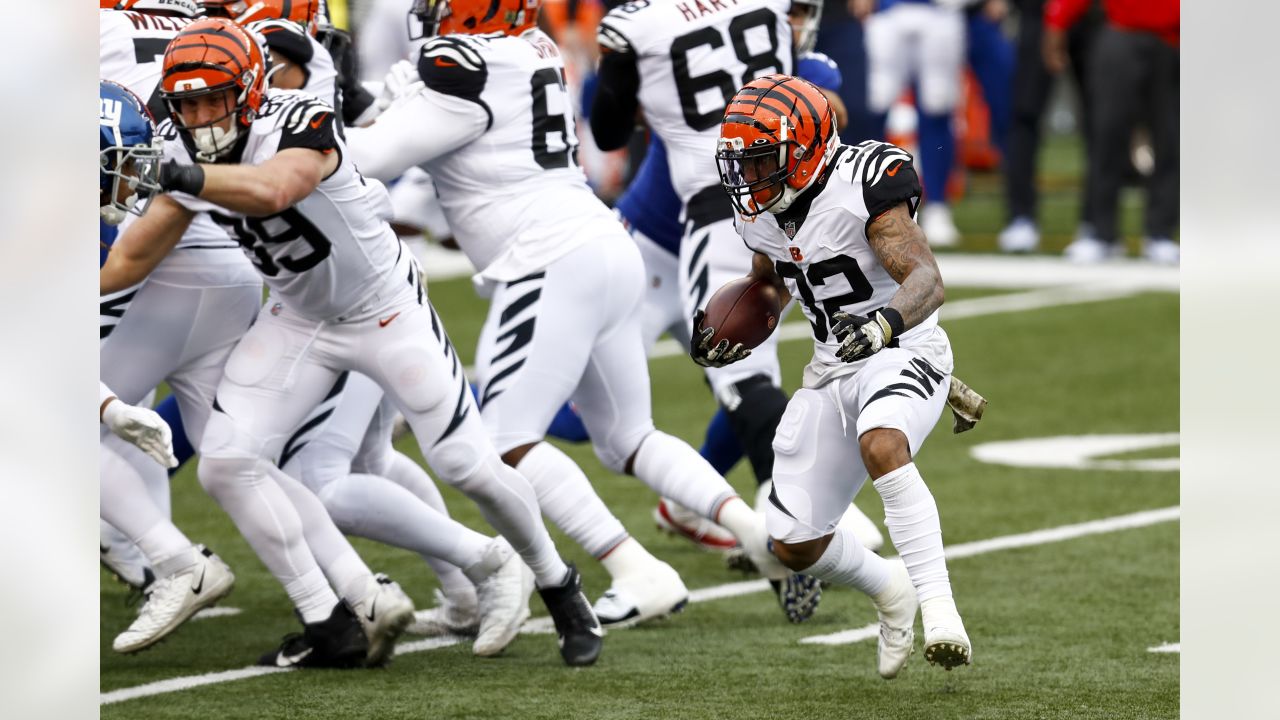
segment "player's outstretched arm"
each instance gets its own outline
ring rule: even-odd
[[[194,217],[193,213],[165,194],[152,198],[146,211],[138,220],[128,227],[112,246],[105,263],[100,270],[100,294],[105,295],[123,290],[139,283],[161,262],[178,242]]]
[[[162,169],[161,184],[162,189],[184,192],[236,212],[251,216],[269,216],[283,211],[310,195],[323,180],[336,170],[341,159],[338,153],[296,147],[283,150],[260,165],[228,164],[209,164],[181,165],[173,161],[166,162]]]
[[[489,127],[488,111],[478,103],[426,89],[421,89],[390,106],[367,128],[348,128],[346,148],[350,157],[363,175],[387,182],[394,180],[408,170],[466,145],[483,135]]]
[[[901,286],[887,306],[901,315],[902,327],[897,329],[898,333],[916,326],[940,307],[944,301],[944,287],[939,269],[922,230],[913,219],[906,203],[900,203],[874,220],[867,228],[868,241],[883,266]]]

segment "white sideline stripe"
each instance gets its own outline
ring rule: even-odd
[[[948,560],[1001,550],[1055,542],[1083,536],[1145,526],[1178,519],[1179,507],[1140,512],[1072,525],[960,544],[945,549]],[[251,666],[243,669],[169,679],[100,694],[100,705],[270,674],[289,671],[284,669]],[[699,603],[760,592],[770,589],[767,580],[759,579],[726,584],[690,591],[690,602]],[[396,656],[456,645],[469,639],[450,635],[400,643],[395,650]],[[813,636],[802,639],[801,643],[838,644],[866,639],[853,636],[872,630],[871,638],[879,630],[877,625],[824,636]],[[528,620],[522,627],[522,633],[542,634],[554,631],[551,619],[545,616]],[[852,638],[839,641],[822,640],[837,636],[846,636]]]
[[[241,608],[229,607],[214,607],[204,609],[196,613],[191,619],[196,620],[208,619],[222,617],[234,616],[242,613]]]
[[[1167,643],[1161,645],[1148,648],[1147,651],[1151,653],[1176,653],[1180,654],[1180,643]]]
[[[952,560],[1006,550],[1047,544],[1091,535],[1109,533],[1178,520],[1181,507],[1175,506],[1052,528],[945,547],[945,555],[948,560]],[[860,628],[802,638],[799,642],[806,644],[836,645],[853,643],[874,638],[878,636],[878,624],[871,624]]]

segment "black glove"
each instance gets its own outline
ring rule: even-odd
[[[159,182],[162,190],[182,192],[197,197],[203,188],[205,176],[202,166],[198,164],[186,165],[170,160],[163,163],[161,169]]]
[[[842,342],[836,353],[837,358],[845,362],[854,362],[868,358],[888,345],[891,340],[903,331],[904,324],[900,314],[892,308],[885,308],[873,312],[870,318],[839,311],[830,316],[834,322],[831,329],[836,338]]]
[[[704,367],[721,367],[746,358],[751,354],[751,350],[743,347],[740,342],[731,348],[727,339],[722,339],[716,346],[711,346],[711,341],[715,333],[714,328],[699,329],[705,314],[703,310],[697,309],[693,319],[693,331],[690,342],[690,356],[698,364]]]

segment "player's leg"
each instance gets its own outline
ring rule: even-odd
[[[1178,221],[1179,203],[1179,89],[1180,61],[1178,49],[1170,46],[1162,40],[1153,37],[1145,40],[1150,54],[1153,106],[1151,130],[1155,164],[1148,185],[1144,227],[1146,240],[1143,253],[1150,259],[1167,264],[1177,264],[1179,257],[1179,247],[1173,240]]]
[[[384,394],[375,382],[360,373],[348,373],[336,406],[318,436],[293,456],[284,469],[300,478],[310,491],[290,494],[301,513],[302,503],[323,504],[337,527],[322,525],[334,538],[320,540],[308,533],[307,540],[331,583],[366,622],[375,611],[384,614],[392,609],[386,602],[405,604],[388,582],[370,583],[371,574],[338,531],[414,551],[430,561],[447,561],[455,569],[464,567],[465,579],[480,586],[479,634],[474,651],[482,656],[499,653],[513,638],[528,613],[527,598],[532,589],[523,572],[521,562],[504,539],[490,539],[450,519],[393,482],[376,475],[351,473],[354,456],[365,447],[365,461],[379,467],[390,464],[381,458],[391,456],[391,423],[375,422]],[[378,630],[366,628],[371,637],[370,656],[375,659],[390,651]],[[366,443],[371,430],[385,448],[376,454]],[[338,553],[331,562],[322,548],[334,547]],[[331,568],[345,572],[339,578]]]
[[[599,624],[582,594],[580,575],[560,558],[541,519],[535,493],[524,476],[504,464],[486,434],[460,362],[435,311],[412,296],[387,308],[396,315],[394,322],[381,327],[371,321],[346,328],[348,345],[360,348],[355,368],[373,378],[396,404],[412,428],[426,460],[439,477],[476,501],[486,519],[504,536],[534,572],[538,588],[555,621],[561,642],[561,654],[567,665],[593,664],[601,649]]]
[[[934,246],[951,246],[959,242],[960,234],[952,218],[946,196],[946,186],[954,165],[956,153],[953,114],[958,101],[965,50],[964,20],[961,11],[940,7],[923,5],[911,9],[918,19],[916,52],[918,56],[919,155],[926,201],[921,211],[920,223],[930,244]]]
[[[843,415],[839,393],[841,382],[818,389],[800,389],[791,399],[773,443],[776,456],[774,479],[764,512],[776,555],[791,569],[804,572],[826,582],[859,589],[874,600],[882,627],[878,647],[879,673],[886,678],[895,677],[911,653],[914,636],[913,627],[917,605],[914,592],[904,567],[867,551],[852,532],[839,524],[843,513],[867,477],[853,439],[855,430]]]
[[[941,415],[950,385],[949,358],[942,369],[908,350],[890,348],[872,357],[853,381],[855,393],[847,395],[846,408],[857,409],[856,423],[861,457],[883,501],[889,533],[904,562],[921,604],[927,660],[948,667],[970,662],[971,645],[955,605],[945,559],[940,521],[936,503],[913,459]]]
[[[1129,160],[1133,127],[1141,109],[1143,65],[1130,36],[1135,34],[1102,27],[1094,40],[1089,68],[1090,104],[1088,119],[1090,130],[1088,175],[1092,201],[1090,205],[1097,238],[1104,243],[1107,254],[1124,252],[1119,233],[1119,197]],[[1095,256],[1073,255],[1068,247],[1068,258],[1097,261],[1105,258],[1106,254]]]
[[[434,481],[422,466],[394,448],[392,441],[398,412],[393,401],[378,389],[381,400],[351,465],[352,474],[377,476],[398,485],[443,516],[448,517],[449,511]],[[435,556],[424,556],[425,560],[436,574],[441,586],[437,594],[437,607],[417,611],[414,622],[406,631],[414,634],[437,635],[452,632],[475,633],[479,624],[478,605],[475,585],[457,565]]]
[[[100,511],[102,519],[121,532],[128,541],[128,547],[137,547],[145,559],[147,567],[141,588],[147,599],[129,628],[115,638],[112,648],[118,652],[131,653],[148,648],[161,640],[200,610],[213,605],[230,592],[234,583],[234,575],[224,563],[210,552],[194,545],[168,518],[167,513],[156,505],[135,473],[125,471],[102,473],[100,489]],[[112,452],[104,444],[103,453]],[[157,465],[157,469],[164,476],[164,470]]]
[[[910,29],[898,7],[873,13],[863,22],[867,65],[867,106],[870,116],[871,138],[881,140],[885,139],[885,127],[887,112],[908,86],[912,67]]]
[[[306,542],[298,509],[265,468],[293,429],[330,388],[338,372],[323,364],[324,328],[275,305],[276,313],[265,309],[229,357],[199,449],[198,475],[202,485],[227,513],[274,577],[282,584],[305,625],[300,647],[290,643],[262,658],[262,663],[349,667],[363,663],[369,644],[357,619],[334,593]]]

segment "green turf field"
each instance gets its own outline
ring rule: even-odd
[[[952,559],[950,575],[976,651],[974,665],[949,673],[926,665],[918,650],[901,677],[889,683],[876,676],[874,640],[842,645],[800,644],[802,638],[863,627],[876,618],[868,600],[853,591],[829,590],[811,622],[789,626],[768,592],[694,603],[683,613],[651,626],[609,634],[600,663],[584,670],[562,667],[552,635],[522,635],[499,659],[473,659],[466,643],[401,655],[387,670],[278,673],[104,705],[103,718],[672,718],[1164,718],[1179,713],[1179,654],[1148,652],[1148,648],[1179,641],[1179,523],[1164,523]],[[975,431],[955,437],[945,416],[917,460],[938,501],[948,546],[1178,505],[1177,473],[1021,468],[980,463],[968,453],[978,443],[1066,435],[1178,432],[1178,296],[1150,292],[1116,300],[960,319],[944,323],[954,345],[958,375],[991,400],[987,416]],[[297,627],[286,597],[223,514],[200,490],[190,465],[173,482],[174,519],[193,539],[210,544],[236,570],[238,586],[223,604],[242,613],[190,622],[160,647],[126,658],[111,652],[110,639],[132,619],[123,588],[103,573],[101,585],[101,690],[105,693],[161,680],[243,668]],[[691,591],[748,579],[723,568],[718,558],[656,531],[650,517],[656,496],[635,480],[612,475],[581,445],[566,448],[595,481],[600,494],[641,542],[680,571]],[[713,408],[697,367],[681,355],[651,361],[657,425],[696,444]],[[466,362],[470,360],[483,311],[465,279],[434,283],[429,290]],[[421,608],[431,604],[433,579],[423,561],[409,553],[356,540],[369,565],[398,579]],[[608,582],[601,568],[553,529],[559,548],[582,568],[589,596],[599,596]],[[796,340],[781,344],[789,390],[795,388],[812,344]],[[453,514],[471,526],[483,528],[477,512],[453,490],[444,489]],[[1176,448],[1109,454],[1110,459],[1177,456]],[[867,487],[857,501],[874,519],[882,518],[878,497]],[[744,495],[754,490],[748,470],[741,464],[729,478]],[[981,292],[952,288],[947,301],[960,302]],[[417,457],[408,438],[399,447]]]

